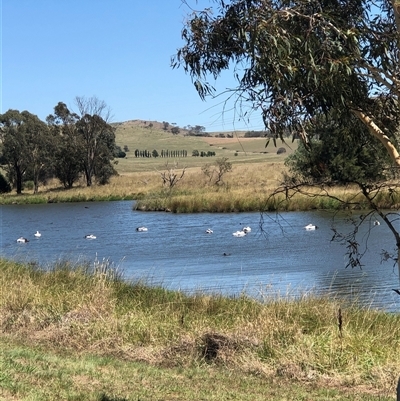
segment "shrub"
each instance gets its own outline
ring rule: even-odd
[[[33,190],[34,186],[34,182],[30,180],[26,181],[23,184],[24,189],[31,190]]]

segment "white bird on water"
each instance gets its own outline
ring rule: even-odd
[[[86,234],[84,238],[87,239],[96,239],[96,236],[92,234],[88,234],[87,236]]]
[[[244,232],[247,234],[247,233],[251,232],[251,228],[248,226],[246,227],[245,227],[241,230]]]
[[[29,242],[29,240],[23,237],[19,237],[17,240],[18,243],[25,243]]]
[[[303,228],[307,229],[305,230],[314,230],[318,229],[318,226],[311,224],[309,224]]]
[[[208,228],[205,232],[208,234],[212,234],[213,232],[213,230],[209,228],[209,230]]]
[[[242,231],[237,231],[233,233],[233,236],[238,237],[244,237],[246,234],[246,232]]]
[[[37,232],[33,235],[37,238],[41,237],[41,233],[39,231],[35,231]]]
[[[147,228],[142,226],[143,227],[138,227],[137,226],[136,231],[141,232],[145,232],[149,230]]]

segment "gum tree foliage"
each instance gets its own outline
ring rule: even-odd
[[[116,173],[112,163],[116,146],[114,129],[108,122],[110,115],[106,103],[95,98],[76,97],[76,102],[78,109],[78,113],[71,112],[66,105],[60,101],[55,108],[53,115],[48,116],[47,122],[58,134],[58,146],[57,153],[56,174],[65,187],[70,188],[82,172],[85,177],[87,186],[92,186],[94,176],[100,184],[106,184],[111,176]]]
[[[26,120],[28,127],[27,131],[28,135],[28,146],[26,155],[29,160],[29,164],[27,173],[31,175],[34,186],[34,194],[38,193],[39,183],[42,177],[44,177],[46,172],[51,173],[53,161],[54,161],[54,152],[55,144],[52,136],[46,123],[42,121],[36,116],[30,113],[24,111],[22,113]]]
[[[54,167],[56,176],[65,188],[72,188],[73,184],[77,182],[83,169],[83,159],[85,155],[83,142],[79,135],[76,124],[80,117],[69,110],[65,103],[59,102],[54,108],[54,114],[47,116],[47,122],[56,139],[55,160]]]
[[[371,136],[365,126],[356,118],[350,114],[344,119],[339,119],[330,113],[326,115],[321,115],[314,118],[313,124],[307,125],[308,143],[300,142],[297,150],[285,159],[285,165],[290,169],[286,179],[288,186],[291,182],[298,183],[303,181],[308,184],[319,185],[325,184],[332,185],[338,184],[343,185],[354,183],[365,185],[372,183],[378,183],[392,177],[392,170],[390,166],[390,159],[386,152],[377,139]]]
[[[18,194],[22,193],[22,187],[23,177],[28,167],[28,161],[24,154],[27,149],[28,144],[27,139],[26,126],[23,115],[19,111],[10,109],[5,113],[0,116],[1,131],[1,139],[3,146],[3,162],[8,176],[15,186]]]
[[[357,0],[210,0],[210,7],[197,11],[192,8],[182,30],[183,45],[172,59],[172,68],[182,67],[191,77],[193,84],[202,99],[216,94],[211,82],[218,79],[225,70],[232,72],[237,84],[228,95],[233,96],[240,118],[246,118],[240,106],[244,103],[261,113],[267,130],[271,132],[274,140],[289,132],[302,139],[305,146],[309,146],[309,134],[307,130],[316,115],[322,115],[334,111],[340,119],[350,113],[363,124],[371,136],[375,137],[391,159],[391,164],[396,168],[400,167],[399,143],[400,125],[399,93],[400,87],[400,0],[378,0],[374,2]],[[360,188],[373,211],[381,216],[395,237],[398,261],[400,261],[400,235],[393,224],[398,214],[386,213],[378,208],[374,200],[378,190],[396,191],[396,186],[361,184]]]
[[[199,94],[202,98],[215,93],[208,80],[219,76],[223,70],[231,69],[237,81],[237,87],[233,89],[240,101],[249,101],[254,108],[261,111],[266,126],[277,136],[284,136],[288,131],[298,133],[307,139],[304,124],[312,119],[316,114],[325,113],[332,109],[349,110],[364,123],[371,133],[379,139],[396,164],[400,167],[400,157],[396,148],[397,142],[399,109],[397,100],[399,91],[399,51],[400,3],[380,0],[373,9],[370,2],[359,0],[299,0],[293,1],[261,0],[243,0],[229,1],[215,0],[209,2],[216,6],[192,13],[182,31],[182,35],[185,45],[179,49],[173,60],[173,67],[181,66],[189,73]],[[385,120],[396,121],[396,127],[394,131],[378,123]],[[375,102],[376,97],[380,99],[380,106]]]
[[[111,162],[114,158],[115,138],[115,129],[109,124],[110,118],[110,111],[105,102],[95,97],[87,98],[77,96],[75,100],[79,111],[79,118],[76,125],[80,138],[83,140],[85,155],[82,161],[87,186],[91,186],[94,175],[100,183],[104,184],[108,182],[111,175],[116,174]]]
[[[40,175],[44,168],[50,164],[52,159],[52,144],[47,125],[36,116],[26,111],[10,110],[0,116],[0,133],[3,146],[3,152],[2,159],[6,166],[6,170],[9,177],[14,184],[18,194],[22,194],[23,182],[25,175],[29,169],[34,182],[34,193],[38,191]]]

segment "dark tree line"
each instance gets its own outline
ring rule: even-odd
[[[216,155],[215,151],[206,151],[208,152],[203,151],[194,150],[193,149],[192,156],[197,157],[209,157],[216,156]]]
[[[71,112],[64,103],[60,102],[54,107],[54,113],[48,116],[45,123],[28,111],[9,110],[0,116],[1,164],[6,173],[8,181],[15,187],[18,194],[22,192],[24,181],[31,180],[34,185],[34,193],[38,192],[39,184],[52,177],[58,178],[65,188],[71,188],[80,177],[84,175],[87,186],[91,186],[94,180],[100,184],[106,184],[112,175],[116,173],[112,163],[116,152],[114,128],[109,124],[109,111],[105,103],[94,97],[88,99],[83,97],[77,97],[76,102],[78,109],[78,113]]]
[[[187,150],[161,150],[160,154],[157,150],[150,151],[146,150],[142,150],[136,149],[134,153],[135,157],[140,158],[145,157],[143,158],[156,157],[168,158],[171,157],[187,157]]]

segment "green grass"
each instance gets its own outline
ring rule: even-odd
[[[297,143],[286,146],[288,152],[282,155],[276,155],[277,149],[271,144],[266,150],[266,138],[243,138],[243,132],[238,132],[236,136],[232,139],[185,136],[183,134],[175,135],[157,128],[147,128],[134,122],[126,122],[117,126],[116,133],[116,142],[122,149],[126,145],[129,149],[126,159],[118,159],[117,171],[124,174],[135,172],[162,170],[167,162],[172,163],[178,161],[180,167],[200,167],[207,163],[211,163],[218,157],[228,157],[233,163],[252,163],[281,161],[297,147]],[[160,153],[162,149],[167,150],[187,150],[188,156],[184,158],[135,158],[134,153],[135,149],[151,151],[155,149]],[[205,151],[216,151],[216,157],[192,157],[192,150]],[[218,140],[216,144],[209,144],[214,140]]]
[[[128,399],[133,400],[175,399],[240,400],[332,400],[393,400],[400,365],[398,354],[400,343],[400,316],[361,308],[356,303],[306,294],[299,299],[280,298],[266,291],[263,304],[245,296],[230,298],[202,293],[186,294],[153,286],[145,282],[124,282],[122,275],[105,261],[98,261],[93,265],[76,265],[66,262],[46,268],[0,260],[0,277],[2,285],[0,296],[0,399],[37,400],[69,399],[74,400]],[[344,325],[340,331],[337,318],[340,307]]]
[[[320,389],[313,384],[302,384],[296,381],[283,378],[279,380],[267,379],[259,375],[246,375],[218,366],[194,366],[187,368],[158,366],[121,359],[91,355],[75,355],[63,353],[52,353],[40,348],[28,348],[0,339],[1,352],[0,357],[0,396],[2,400],[10,400],[51,401],[55,400],[114,401],[130,400],[134,401],[171,400],[237,400],[243,401],[270,400],[311,400],[315,401],[340,400],[384,401],[394,399],[389,395],[378,395],[373,392],[357,393],[349,388],[337,389],[328,383]]]

